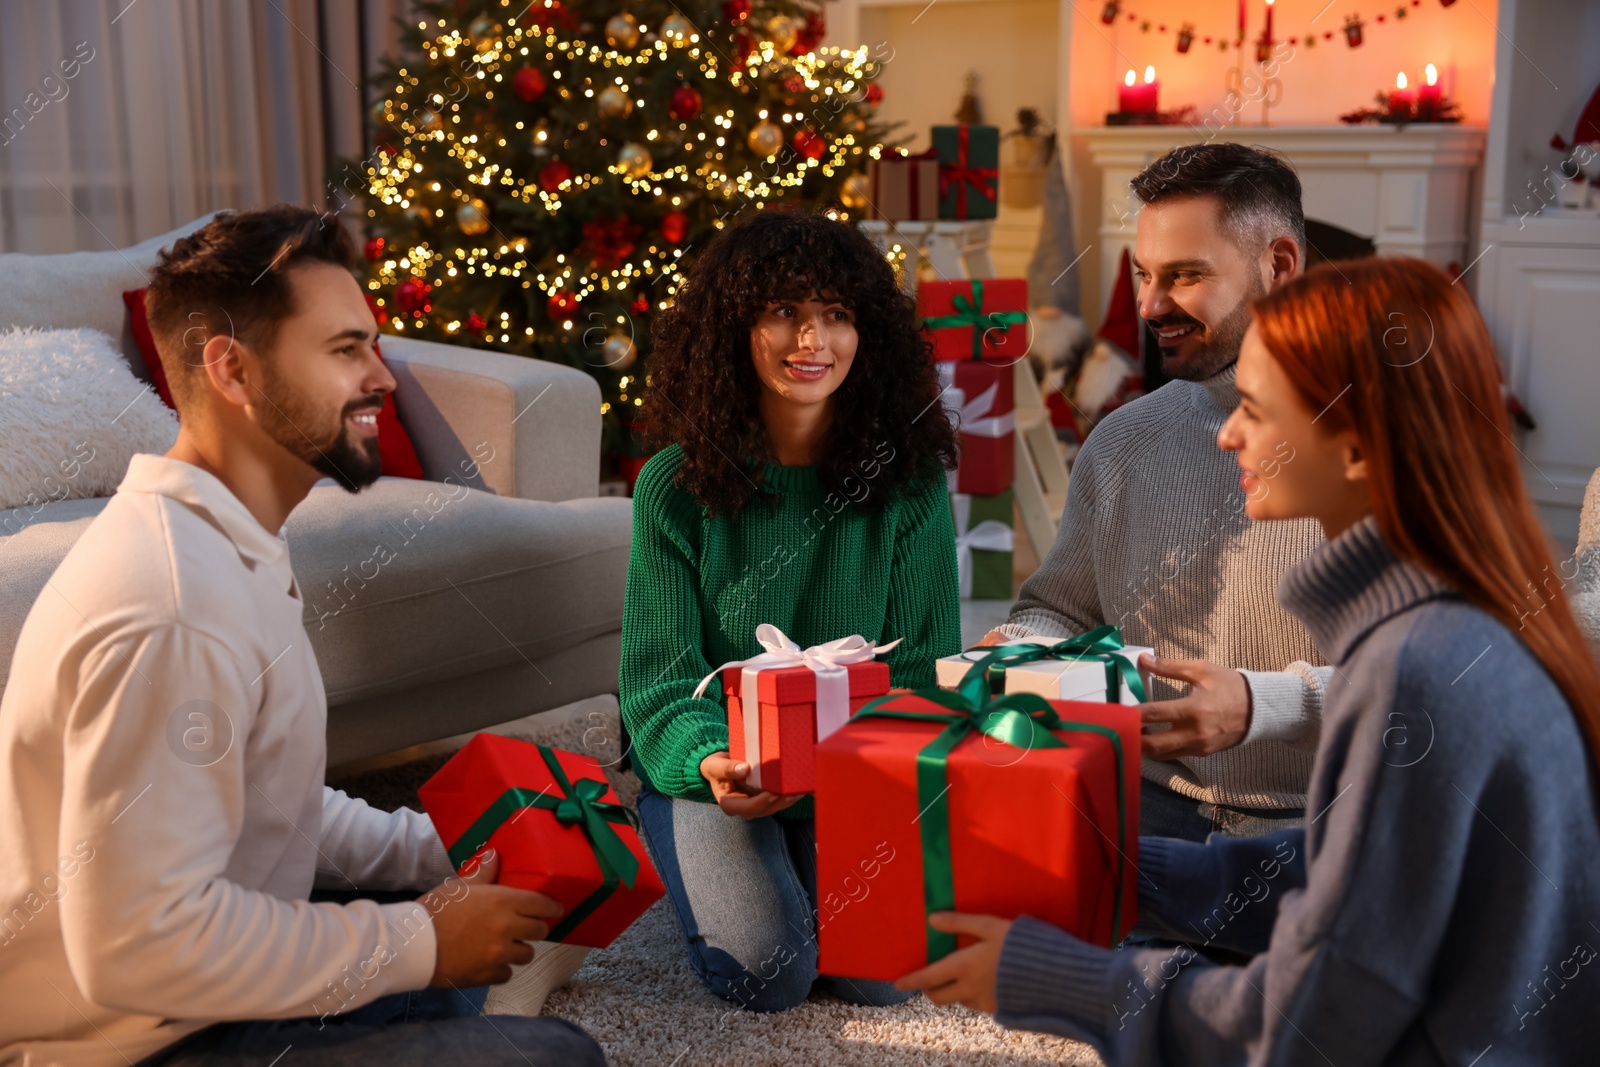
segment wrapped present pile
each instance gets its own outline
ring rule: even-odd
[[[1012,487],[1015,475],[1015,365],[1026,358],[1029,345],[1028,293],[1025,279],[967,279],[956,281],[925,280],[918,287],[918,314],[931,338],[943,387],[942,402],[959,438],[959,467],[948,475],[956,530],[962,598],[1011,599],[1014,534]]]
[[[894,221],[977,220],[996,218],[999,193],[1000,128],[980,125],[932,126],[931,133],[932,148],[910,155],[903,150],[887,149],[869,164],[869,217]]]

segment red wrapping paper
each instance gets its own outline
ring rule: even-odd
[[[474,737],[417,791],[447,850],[508,788],[517,787],[563,796],[534,744],[482,732]],[[603,884],[602,870],[581,824],[563,825],[551,810],[524,808],[507,820],[487,842],[502,860],[497,883],[538,892],[559,901],[568,914]],[[632,825],[613,825],[613,829],[641,864],[634,888],[621,885],[563,939],[563,943],[605,948],[666,891]],[[583,778],[607,781],[599,763],[591,757],[555,750],[558,762],[573,783]],[[618,805],[618,798],[609,787],[599,801]]]
[[[996,391],[992,405],[972,423],[962,422],[959,435],[959,465],[953,476],[952,492],[989,496],[1000,494],[1013,485],[1015,474],[1015,373],[1012,367],[970,360],[941,363],[941,375],[957,393],[945,392],[947,409],[954,407],[954,401],[959,399],[963,406],[971,404],[994,386]],[[990,430],[992,420],[1003,420],[1009,413],[1012,426],[997,436]]]
[[[1013,918],[1027,913],[1095,944],[1109,947],[1113,926],[1115,877],[1120,863],[1123,881],[1122,934],[1136,922],[1139,776],[1139,711],[1119,705],[1051,702],[1062,719],[1102,724],[1118,731],[1123,747],[1124,832],[1119,855],[1114,748],[1101,734],[1056,730],[1067,748],[1022,750],[979,734],[967,737],[951,752],[947,764],[951,856],[957,911]],[[916,779],[917,755],[941,730],[933,723],[859,717],[818,746],[816,806],[820,971],[829,975],[892,980],[925,966],[928,961],[919,798]],[[891,705],[900,709],[950,714],[939,705],[910,694]]]
[[[1029,347],[1028,322],[1020,322],[981,331],[981,358],[1010,365],[1027,356]],[[970,300],[973,294],[972,280],[927,280],[919,283],[917,293],[917,314],[920,319],[956,314],[955,297],[959,295]],[[978,310],[985,314],[996,311],[1027,313],[1028,307],[1028,288],[1026,279],[1014,278],[982,279],[982,305]],[[974,356],[974,326],[956,326],[932,329],[931,334],[937,360],[973,360]]]
[[[810,793],[815,789],[816,709],[816,674],[807,666],[761,669],[757,681],[760,710],[761,753],[753,754],[746,752],[742,692],[742,667],[724,670],[721,683],[728,699],[730,754],[733,759],[759,765],[760,785],[764,791],[785,795]],[[851,715],[866,703],[890,691],[890,670],[887,663],[874,660],[845,666],[849,685],[849,710]]]

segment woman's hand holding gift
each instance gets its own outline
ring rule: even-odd
[[[896,981],[896,988],[903,990],[920,990],[935,1004],[959,1003],[971,1009],[991,1014],[996,1011],[996,989],[998,966],[1004,942],[1013,922],[1003,918],[948,912],[935,912],[928,917],[929,925],[936,931],[968,936],[976,939],[975,943],[955,951],[935,962]]]
[[[748,763],[732,759],[727,752],[719,752],[706,757],[700,764],[700,772],[709,784],[716,802],[727,815],[751,819],[769,816],[798,802],[802,797],[798,795],[785,797],[763,791],[754,790],[744,783],[751,769]]]

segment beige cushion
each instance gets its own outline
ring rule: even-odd
[[[206,224],[212,216],[205,216],[176,229],[123,250],[44,255],[0,254],[0,325],[48,328],[87,327],[104,331],[117,341],[135,374],[148,381],[149,376],[134,340],[122,292],[146,286],[147,272],[156,262],[161,248]]]
[[[107,502],[107,498],[87,498],[51,502],[35,508],[24,507],[0,513],[0,694],[9,675],[12,658],[25,617],[63,557]]]
[[[332,484],[319,485],[291,516],[287,528],[292,560],[307,607],[305,617],[332,705],[387,694],[498,667],[537,661],[619,627],[631,530],[629,500],[593,498],[556,504],[502,497],[456,485],[385,478],[355,498]]]

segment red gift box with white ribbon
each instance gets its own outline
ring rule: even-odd
[[[1015,467],[1015,373],[1014,368],[970,360],[959,362],[941,362],[936,365],[943,385],[942,400],[947,414],[959,436],[959,466],[947,475],[950,492],[988,496],[1002,493],[1013,484]]]
[[[755,634],[765,651],[748,659],[725,664],[702,680],[694,695],[703,695],[711,680],[719,676],[728,702],[730,757],[752,766],[746,784],[767,792],[786,795],[810,793],[815,787],[815,745],[847,722],[855,710],[890,690],[890,666],[873,658],[899,644],[899,640],[880,645],[855,635],[803,649],[771,624],[761,624]]]

